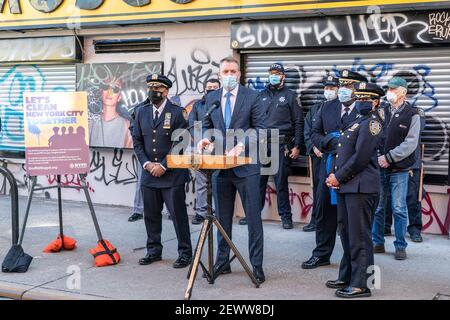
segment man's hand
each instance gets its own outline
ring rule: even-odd
[[[378,162],[380,166],[380,167],[384,168],[388,168],[390,165],[387,161],[385,156],[383,155],[378,157]]]
[[[150,173],[153,174],[151,175],[158,178],[162,176],[166,171],[159,163],[155,163]]]
[[[145,167],[145,170],[149,172],[150,173],[151,173],[153,168],[155,165],[155,163],[150,163],[152,162],[148,163]]]
[[[338,188],[340,184],[338,180],[336,178],[334,174],[330,174],[328,178],[326,179],[326,183],[328,187],[335,188],[337,189]]]
[[[228,151],[226,155],[229,156],[234,157],[238,157],[245,149],[242,145],[238,144],[232,149]]]
[[[197,149],[200,154],[204,149],[206,149],[211,145],[211,141],[210,140],[205,138],[206,139],[202,139],[197,145]]]
[[[296,147],[295,147],[291,149],[291,152],[289,156],[290,158],[295,160],[296,159],[299,157],[300,153],[300,149]]]
[[[323,154],[322,153],[318,148],[314,147],[313,146],[313,150],[315,154],[318,158],[322,158]]]

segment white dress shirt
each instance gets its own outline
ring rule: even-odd
[[[343,117],[346,112],[345,109],[346,108],[342,103],[341,106],[341,118]],[[349,110],[348,113],[349,115],[353,110],[355,106],[356,102],[352,103],[349,107],[348,105]]]
[[[230,90],[231,95],[230,99],[231,103],[231,113],[233,114],[237,96],[239,87],[239,85],[237,85],[231,92]],[[222,94],[221,105],[221,107],[224,120],[225,118],[225,113],[226,99],[227,101],[226,94],[229,92],[224,89]]]

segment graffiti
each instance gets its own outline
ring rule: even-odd
[[[429,14],[429,25],[428,34],[434,37],[432,39],[441,40],[450,40],[450,12],[444,12],[434,12]]]
[[[394,13],[377,13],[369,15],[357,15],[337,16],[326,18],[318,17],[298,20],[250,22],[240,22],[232,24],[232,47],[236,49],[255,48],[323,47],[342,46],[369,45],[416,44],[423,44],[435,42],[450,42],[449,11],[439,11],[434,13],[424,12],[416,14]]]
[[[110,164],[106,162],[105,157],[100,151],[92,150],[91,162],[90,166],[91,170],[91,179],[92,177],[99,182],[103,182],[106,187],[113,183],[117,185],[126,185],[136,183],[138,175],[137,166],[140,165],[135,155],[133,154],[130,162],[125,161],[124,156],[124,149],[114,149],[114,153]]]
[[[206,50],[200,49],[196,49],[191,52],[190,57],[191,61],[187,63],[185,67],[181,68],[177,62],[177,58],[172,56],[170,68],[167,75],[173,83],[172,92],[175,96],[180,96],[186,93],[190,93],[201,94],[205,92],[206,83],[212,76],[214,74],[218,73],[219,63],[212,60],[211,56]]]
[[[449,234],[450,224],[450,214],[447,212],[446,218],[444,223],[443,224],[434,208],[432,202],[431,196],[427,192],[426,195],[424,199],[427,206],[427,209],[426,207],[422,207],[422,215],[429,219],[427,220],[429,221],[424,221],[423,224],[423,231],[425,231],[432,225],[436,223],[438,227],[441,234],[447,235]],[[448,189],[448,193],[450,194],[450,189]],[[450,198],[449,200],[449,205],[450,203]]]
[[[69,174],[71,175],[62,175],[61,178],[61,186],[64,187],[75,187],[75,189],[79,192],[81,191],[83,186],[79,175]],[[57,176],[55,175],[49,175],[51,176],[47,176],[47,181],[49,185],[52,185],[57,184]],[[89,182],[86,182],[89,191],[91,192],[95,192],[95,189],[91,186]]]
[[[290,203],[292,207],[298,202],[300,209],[300,219],[302,220],[306,219],[311,212],[313,205],[313,198],[311,197],[309,192],[301,192],[299,196],[292,188],[290,188],[289,195]],[[266,194],[265,201],[270,208],[272,205],[272,195],[277,195],[277,191],[275,189],[268,185],[266,190]]]

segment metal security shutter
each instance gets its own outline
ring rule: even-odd
[[[75,65],[15,65],[13,66],[4,66],[0,67],[0,115],[2,122],[2,131],[0,135],[0,151],[10,151],[17,152],[24,151],[23,114],[23,92],[53,91],[75,91],[76,87],[76,70]]]
[[[301,95],[300,100],[306,113],[310,106],[323,99],[321,80],[328,74],[337,75],[337,71],[344,68],[349,68],[367,76],[369,81],[385,87],[388,81],[392,76],[397,75],[407,78],[410,84],[409,101],[425,111],[427,123],[423,140],[426,145],[425,154],[426,165],[425,170],[428,175],[448,176],[448,131],[450,120],[450,48],[412,49],[381,49],[363,50],[352,48],[342,50],[325,50],[317,51],[280,53],[280,52],[267,53],[245,52],[245,78],[248,86],[259,90],[267,83],[267,69],[270,64],[277,61],[283,62],[287,68],[287,85]]]

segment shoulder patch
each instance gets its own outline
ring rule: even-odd
[[[385,121],[385,112],[384,108],[379,108],[377,111],[378,115],[382,121]]]
[[[420,117],[425,117],[425,113],[423,109],[419,107],[417,107],[418,115],[419,113]]]
[[[380,122],[375,120],[371,120],[369,126],[370,133],[374,136],[377,136],[381,132],[382,126]]]
[[[183,108],[182,113],[185,120],[188,121],[189,117],[189,114],[187,110]]]

